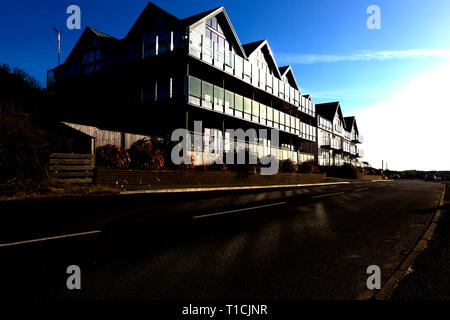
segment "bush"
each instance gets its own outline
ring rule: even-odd
[[[354,166],[350,164],[346,163],[342,166],[324,166],[320,168],[325,172],[327,176],[333,177],[344,178],[352,179],[356,179],[358,175],[358,169]]]
[[[306,162],[299,163],[298,166],[298,172],[301,173],[309,174],[314,173],[319,173],[320,171],[320,169],[318,165],[313,161],[304,161]]]
[[[288,160],[284,160],[280,161],[280,171],[284,173],[293,173],[297,172],[297,166],[294,162],[289,159]]]
[[[137,141],[128,149],[128,153],[130,157],[130,165],[132,168],[149,169],[159,169],[163,168],[165,163],[164,158],[164,154],[156,145],[156,143],[148,139],[144,138]]]
[[[48,178],[48,163],[50,152],[50,135],[41,128],[38,122],[26,117],[0,117],[0,180],[17,179],[32,179],[36,181],[41,181]]]
[[[238,154],[236,151],[234,154],[234,164],[232,165],[228,165],[229,168],[237,172],[237,174],[238,178],[245,179],[249,179],[257,174],[261,166],[261,164],[259,160],[256,155],[247,148],[246,148],[244,152],[245,152],[245,163],[243,164],[238,164]],[[257,159],[257,163],[255,164],[249,164],[250,156],[251,156]],[[224,161],[226,161],[226,153],[224,156]]]
[[[226,158],[224,158],[222,164],[218,164],[214,162],[215,163],[209,164],[207,166],[207,170],[219,170],[226,171],[227,169],[227,165],[225,164]]]
[[[130,164],[130,158],[127,152],[124,148],[118,146],[112,145],[104,145],[106,146],[97,147],[95,151],[96,166],[100,167],[111,168],[128,168]]]

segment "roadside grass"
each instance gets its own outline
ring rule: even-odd
[[[416,259],[411,268],[412,270],[404,277],[395,290],[390,299],[393,300],[446,300],[450,299],[450,212],[449,206],[450,202],[450,183],[446,182],[446,187],[445,202],[442,214],[432,238],[428,243],[428,246],[422,254]]]
[[[103,186],[99,186],[88,184],[61,184],[55,185],[43,186],[37,189],[30,192],[26,191],[19,191],[13,194],[7,195],[0,195],[0,201],[26,200],[35,199],[41,199],[71,197],[77,197],[94,196],[114,194],[118,194],[119,190],[115,188],[107,187]]]

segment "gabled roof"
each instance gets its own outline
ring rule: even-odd
[[[282,77],[271,49],[266,39],[250,43],[244,45],[247,56],[249,58],[258,50],[263,50],[263,49],[267,50],[267,52],[273,65],[273,68],[277,75],[280,80]]]
[[[178,18],[159,7],[154,4],[150,2],[148,2],[148,3],[131,28],[125,38],[129,38],[130,37],[148,23],[148,17],[157,13],[158,14],[170,21],[174,24],[178,24],[180,20]]]
[[[303,95],[303,97],[309,100],[312,100],[310,95],[308,93],[307,95]]]
[[[76,44],[68,56],[66,60],[67,61],[68,61],[83,47],[84,43],[90,39],[95,39],[101,43],[104,43],[112,41],[119,41],[118,39],[107,34],[97,30],[91,27],[87,26],[80,37]]]
[[[352,128],[353,126],[354,120],[355,122],[355,117],[351,116],[352,117],[344,117],[345,125],[346,129],[348,130]]]
[[[265,42],[265,40],[259,40],[261,41],[257,41],[250,43],[244,44],[243,47],[247,55],[248,56],[249,56]]]
[[[219,10],[222,7],[218,7],[218,8],[213,9],[194,15],[185,18],[181,20],[181,22],[184,26],[188,26],[188,27],[194,24],[196,24],[196,22],[203,21],[201,20],[205,19],[212,13]]]
[[[340,102],[330,102],[332,103],[328,103],[316,104],[316,113],[322,117],[330,121],[333,121],[336,114],[338,112],[341,119],[344,122],[342,111],[340,106]]]
[[[103,40],[108,39],[112,39],[117,40],[117,39],[107,34],[95,29],[91,27],[87,26],[86,30],[87,29],[88,29],[94,33],[97,37]]]
[[[346,117],[344,118],[345,122],[346,128],[347,131],[351,131],[352,127],[355,126],[355,130],[358,132],[359,132],[357,127],[356,120],[354,116],[349,116],[351,117]]]
[[[221,15],[225,18],[226,26],[222,25],[222,28],[228,28],[231,33],[233,37],[233,41],[238,51],[242,56],[242,57],[247,58],[245,51],[239,39],[224,7],[223,6],[218,8],[207,11],[181,20],[182,26],[192,28],[201,23],[217,15]],[[229,40],[231,39],[226,39]]]
[[[300,89],[297,82],[291,66],[284,66],[279,68],[282,77],[285,76],[290,76],[294,84],[293,88],[294,87],[298,90],[300,91]]]

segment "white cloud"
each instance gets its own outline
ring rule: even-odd
[[[342,62],[363,61],[371,61],[376,60],[381,61],[395,59],[420,58],[429,57],[450,57],[450,49],[432,49],[428,50],[418,49],[412,50],[401,50],[379,51],[359,51],[344,55],[313,54],[306,54],[302,55],[294,54],[284,54],[276,55],[279,61],[284,64],[303,64],[326,63]]]
[[[365,153],[365,160],[375,167],[381,167],[381,160],[387,161],[390,169],[399,170],[408,169],[431,170],[450,170],[450,64],[438,69],[415,78],[396,94],[384,101],[363,109],[356,115],[359,128],[365,139],[363,146]]]

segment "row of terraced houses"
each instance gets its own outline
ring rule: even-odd
[[[265,155],[270,153],[281,160],[290,159],[297,162],[314,161],[322,165],[340,165],[344,163],[359,165],[363,154],[359,147],[361,140],[355,117],[344,117],[339,102],[315,104],[311,96],[302,93],[291,66],[278,67],[267,39],[242,45],[223,6],[181,20],[153,4],[149,3],[125,37],[120,40],[87,26],[64,64],[48,71],[47,86],[57,99],[59,107],[55,111],[60,119],[68,125],[94,137],[96,146],[113,143],[127,147],[142,136],[165,137],[177,128],[185,128],[193,134],[201,134],[206,142],[216,139],[227,142],[227,129],[276,129],[279,133],[279,144],[276,148],[271,145],[271,136],[258,137],[258,155]],[[194,122],[199,120],[203,123],[202,132],[195,132]]]

